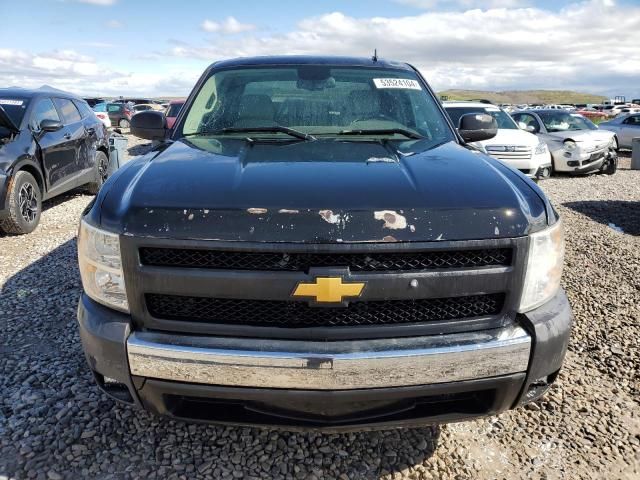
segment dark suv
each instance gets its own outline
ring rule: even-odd
[[[7,233],[20,234],[32,232],[39,222],[42,201],[84,184],[92,193],[96,193],[105,179],[108,165],[108,135],[103,125],[85,101],[71,94],[51,89],[28,90],[14,88],[0,90],[0,230]]]

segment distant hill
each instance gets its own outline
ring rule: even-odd
[[[598,103],[602,103],[607,97],[585,93],[571,91],[555,90],[538,90],[506,91],[498,92],[474,90],[447,90],[438,92],[438,96],[447,96],[449,100],[459,100],[486,99],[496,103],[520,104],[527,103],[555,104]]]

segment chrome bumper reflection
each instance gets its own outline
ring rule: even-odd
[[[136,331],[127,339],[128,357],[131,373],[138,376],[176,381],[218,385],[269,388],[334,390],[431,384],[491,377],[527,371],[532,338],[519,326],[511,326],[500,330],[424,337],[354,341],[324,342],[181,336]]]

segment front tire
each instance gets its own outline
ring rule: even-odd
[[[552,175],[552,166],[548,166],[541,169],[538,176],[539,179],[544,180],[550,178]]]
[[[601,167],[600,172],[601,174],[612,175],[616,173],[618,164],[618,157],[616,151],[612,149],[607,155],[608,157],[606,163]]]
[[[95,156],[96,170],[96,182],[94,182],[87,184],[87,190],[90,194],[94,195],[98,193],[100,189],[106,180],[108,176],[108,170],[109,160],[106,154],[102,151],[98,150]]]
[[[15,175],[8,194],[8,217],[0,221],[0,229],[6,233],[18,235],[23,234],[27,234],[35,230],[40,220],[42,196],[39,186],[35,179],[29,172],[23,171],[18,171]]]

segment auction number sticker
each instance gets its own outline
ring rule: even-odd
[[[24,101],[22,100],[4,99],[0,99],[0,105],[8,105],[19,106],[23,105]]]
[[[376,88],[381,89],[404,89],[421,90],[421,86],[416,80],[397,78],[374,78],[373,80]]]

